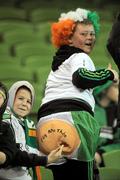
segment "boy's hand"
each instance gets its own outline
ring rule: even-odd
[[[119,81],[119,76],[116,70],[112,69],[112,66],[109,62],[108,67],[107,69],[111,71],[112,71],[112,72],[114,75],[114,80],[112,80],[116,83],[120,82]]]
[[[61,146],[54,150],[50,152],[50,154],[48,156],[48,164],[56,161],[62,157],[62,153],[64,145],[61,145]]]

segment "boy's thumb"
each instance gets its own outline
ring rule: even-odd
[[[108,69],[112,69],[112,66],[110,62],[108,65]]]

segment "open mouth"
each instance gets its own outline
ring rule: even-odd
[[[20,111],[25,111],[27,110],[23,109],[19,108]]]
[[[85,45],[89,47],[92,47],[92,43],[86,43]]]

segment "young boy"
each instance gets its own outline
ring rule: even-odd
[[[48,77],[45,91],[45,95],[42,101],[42,103],[39,109],[38,116],[39,121],[38,124],[38,131],[41,132],[41,128],[49,122],[50,125],[54,120],[58,119],[56,126],[59,131],[59,128],[63,135],[63,138],[61,144],[65,144],[62,152],[67,153],[66,150],[71,148],[71,142],[73,137],[72,135],[71,141],[66,141],[67,137],[72,134],[70,132],[64,136],[64,130],[63,132],[64,124],[61,128],[57,127],[59,121],[66,123],[67,122],[73,127],[74,127],[79,135],[80,143],[72,149],[68,155],[68,160],[61,163],[57,162],[56,164],[50,166],[53,172],[54,180],[65,180],[67,175],[67,179],[72,179],[93,180],[93,162],[98,140],[99,134],[99,125],[97,121],[94,117],[94,107],[95,103],[93,95],[93,88],[99,85],[105,84],[109,80],[114,81],[118,81],[118,74],[110,65],[106,69],[96,70],[95,66],[92,60],[89,55],[94,47],[99,30],[99,17],[96,12],[93,12],[85,9],[77,8],[76,10],[61,14],[57,22],[53,23],[51,27],[51,37],[53,45],[58,49],[53,57],[53,59],[50,73]],[[40,140],[40,145],[44,145]]]
[[[12,135],[10,143],[13,147],[14,144],[14,148],[12,147],[14,151],[14,155],[11,159],[7,157],[6,152],[5,154],[6,156],[6,160],[4,160],[2,168],[0,170],[0,179],[30,180],[33,178],[30,175],[28,169],[30,167],[34,168],[33,169],[34,180],[38,179],[40,178],[36,176],[39,174],[35,170],[35,166],[44,165],[44,166],[56,160],[61,157],[62,147],[62,146],[53,151],[48,156],[40,156],[39,152],[37,149],[36,136],[36,132],[34,122],[28,119],[27,120],[27,116],[30,112],[34,101],[34,90],[32,86],[29,82],[25,81],[19,81],[12,85],[12,86],[9,91],[9,98],[8,103],[9,107],[4,114],[3,120],[5,124],[8,124],[11,129],[7,135],[8,139]],[[6,161],[7,159],[7,164],[5,167],[4,165]],[[9,143],[7,140],[8,146],[9,151]],[[4,138],[5,138],[6,141],[6,135]],[[3,143],[4,145],[4,140]],[[9,167],[7,166],[10,165]],[[3,168],[6,167],[8,168]]]

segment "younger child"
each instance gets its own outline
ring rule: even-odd
[[[30,112],[33,105],[34,99],[34,90],[32,86],[29,82],[25,81],[18,81],[12,85],[9,91],[9,95],[8,106],[9,106],[3,116],[4,122],[8,122],[10,125],[14,134],[14,139],[17,146],[14,151],[16,151],[14,156],[12,160],[11,166],[10,166],[6,168],[7,169],[3,168],[0,170],[0,179],[23,180],[31,180],[32,178],[29,173],[28,169],[29,167],[33,167],[33,172],[34,178],[33,176],[33,180],[40,179],[40,177],[37,177],[38,173],[39,172],[35,171],[35,166],[42,165],[46,165],[56,160],[61,157],[62,147],[58,148],[50,153],[48,157],[44,156],[39,156],[39,151],[37,150],[36,133],[34,122],[28,119],[27,116]],[[7,164],[10,164],[10,160],[9,163]]]

